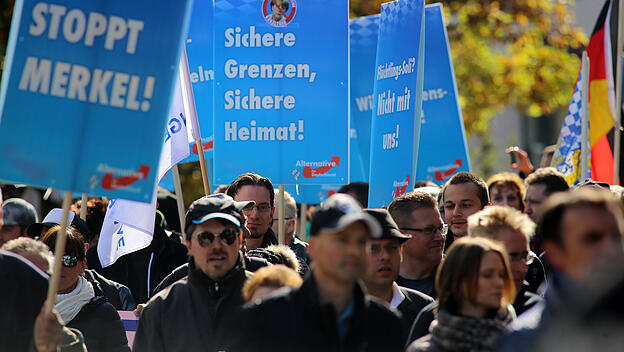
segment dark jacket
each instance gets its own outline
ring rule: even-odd
[[[271,228],[270,226],[267,231],[264,235],[262,243],[260,247],[261,248],[265,248],[270,246],[271,245],[275,245],[279,244],[277,237]]]
[[[530,289],[526,286],[524,284],[520,291],[519,291],[513,304],[513,306],[517,316],[519,316],[526,311],[538,303],[543,301],[543,298],[527,290]]]
[[[105,278],[94,270],[87,269],[84,273],[85,278],[93,285],[96,295],[105,296],[110,304],[114,306],[116,310],[129,311],[136,309],[136,304],[129,288],[126,286]]]
[[[431,323],[435,318],[434,310],[438,305],[436,300],[423,308],[419,313],[413,323],[407,340],[407,345],[420,338],[429,334],[429,328]]]
[[[280,351],[359,351],[403,351],[403,335],[400,320],[396,312],[378,301],[366,295],[359,284],[355,285],[353,293],[353,311],[344,338],[339,337],[336,312],[331,304],[322,302],[319,296],[316,282],[313,275],[308,275],[302,286],[294,289],[283,289],[269,298],[246,307],[240,321],[243,325],[240,331],[241,336],[236,341],[236,345],[226,351],[251,351],[256,352],[269,351],[273,352]]]
[[[404,337],[409,335],[412,325],[423,308],[433,302],[434,302],[434,299],[418,291],[399,286],[399,289],[405,297],[403,301],[397,306],[397,310],[402,314],[401,319],[403,327]]]
[[[41,309],[45,299],[48,286],[48,278],[46,274],[39,270],[31,263],[16,254],[2,250],[0,250],[0,300],[3,309],[0,315],[0,351],[26,351],[33,338],[33,328],[35,320]]]
[[[100,296],[96,296],[80,310],[80,311],[71,321],[66,324],[67,327],[77,329],[83,334],[86,346],[89,352],[113,352],[130,351],[123,324],[115,308],[109,303],[105,297]]]
[[[242,297],[242,286],[251,273],[246,272],[239,255],[239,260],[233,269],[224,276],[220,281],[216,282],[211,279],[200,269],[196,267],[192,259],[189,264],[189,275],[166,288],[152,297],[142,312],[138,325],[133,347],[133,351],[146,351],[150,352],[169,351],[214,351],[223,350],[233,331],[238,328],[238,316],[244,301]]]
[[[189,265],[190,264],[186,263],[177,268],[170,274],[161,281],[157,286],[154,291],[154,295],[172,284],[188,275]],[[252,257],[244,256],[245,260],[245,269],[251,272],[254,272],[260,268],[269,265],[269,264],[265,259],[256,257]]]
[[[132,253],[127,254],[121,257],[113,264],[105,268],[102,268],[96,253],[90,257],[88,252],[87,258],[89,267],[97,271],[108,279],[127,286],[131,291],[136,303],[145,303],[154,294],[154,290],[159,283],[176,268],[187,262],[187,247],[184,245],[168,237],[165,231],[160,226],[155,226],[153,239],[151,243],[148,247]]]

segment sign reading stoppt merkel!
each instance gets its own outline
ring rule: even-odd
[[[394,198],[412,189],[415,174],[422,104],[424,48],[424,0],[399,0],[382,4],[378,39],[372,115],[369,207],[386,207]]]
[[[442,4],[433,4],[425,7],[425,44],[423,98],[422,106],[423,112],[420,130],[419,150],[422,151],[418,156],[416,176],[415,180],[429,180],[439,184],[446,182],[451,176],[460,171],[470,171],[470,167],[462,116],[459,104],[457,88],[446,30],[444,25],[442,8]]]
[[[190,1],[170,0],[157,2],[142,0],[132,1],[114,0],[99,2],[71,0],[60,3],[43,1],[18,0],[15,5],[4,73],[0,93],[0,179],[5,181],[147,202],[151,201],[175,79],[178,73],[179,54],[190,11]]]
[[[348,1],[322,0],[298,2],[294,0],[268,0],[252,2],[244,0],[215,1],[214,18],[215,77],[214,98],[215,183],[228,183],[244,172],[255,172],[270,178],[274,184],[343,184],[349,181],[348,139],[349,135],[348,82]]]

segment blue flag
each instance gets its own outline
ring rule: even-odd
[[[377,51],[372,118],[369,207],[385,207],[395,198],[412,189],[415,174],[420,124],[422,113],[423,68],[424,58],[424,0],[399,0],[382,4]]]

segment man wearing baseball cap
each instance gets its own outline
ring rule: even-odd
[[[244,309],[241,321],[241,337],[235,341],[240,345],[227,350],[241,351],[401,351],[404,343],[400,319],[397,314],[379,302],[368,297],[358,281],[365,272],[371,237],[380,237],[381,227],[374,218],[362,210],[356,200],[346,194],[336,194],[320,205],[312,217],[308,250],[312,260],[312,269],[301,287],[281,289],[271,296]]]
[[[405,336],[409,334],[412,324],[422,309],[434,301],[431,297],[418,291],[399,286],[395,281],[398,277],[402,258],[402,244],[412,237],[408,234],[402,233],[388,211],[384,209],[366,209],[365,211],[376,219],[381,224],[382,232],[381,238],[371,240],[371,249],[367,269],[363,279],[368,293],[398,310],[402,315],[401,319]]]
[[[188,276],[177,281],[151,298],[143,310],[138,324],[133,351],[212,351],[223,350],[231,332],[236,328],[237,317],[243,303],[242,286],[250,274],[245,270],[242,255],[239,251],[242,235],[241,226],[245,222],[241,210],[255,202],[236,202],[230,197],[224,194],[214,194],[197,199],[190,206],[186,214],[185,224],[186,242],[190,255]]]
[[[28,236],[26,230],[28,226],[38,221],[37,213],[33,205],[23,199],[17,198],[12,198],[2,202],[2,212],[0,212],[2,216],[4,225],[0,227],[0,246],[13,239],[24,236]]]

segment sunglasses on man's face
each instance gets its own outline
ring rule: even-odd
[[[220,242],[225,246],[232,245],[236,240],[239,235],[239,231],[232,229],[225,229],[218,235],[213,233],[209,231],[202,231],[196,234],[196,237],[201,247],[208,247],[212,245],[214,240],[218,237]]]
[[[66,255],[65,254],[62,258],[62,265],[65,267],[71,268],[76,266],[78,262],[78,258],[74,256]]]

